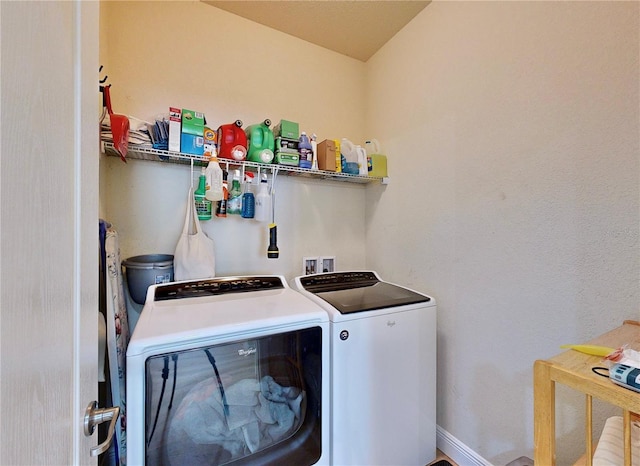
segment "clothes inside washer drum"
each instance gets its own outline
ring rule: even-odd
[[[265,376],[259,381],[255,379],[243,379],[225,389],[229,415],[225,415],[222,399],[215,378],[208,378],[195,385],[182,400],[170,422],[166,448],[167,462],[174,466],[189,464],[219,464],[238,459],[265,448],[285,438],[296,430],[301,424],[301,404],[305,393],[294,387],[282,387],[269,376]]]

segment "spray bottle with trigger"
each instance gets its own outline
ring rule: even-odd
[[[254,219],[259,222],[268,222],[271,218],[271,197],[270,197],[268,181],[266,173],[261,174],[259,170],[258,175],[260,180],[259,184],[258,191],[255,197],[255,206]]]
[[[317,149],[317,136],[314,132],[311,137],[312,157],[312,167],[311,165],[312,170],[318,170]]]

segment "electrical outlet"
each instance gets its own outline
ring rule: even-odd
[[[303,270],[303,275],[315,274],[315,273],[319,272],[318,267],[318,258],[316,257],[303,257],[303,262],[302,266]]]
[[[319,265],[321,268],[320,272],[333,272],[335,271],[336,263],[335,256],[325,256],[319,258]]]

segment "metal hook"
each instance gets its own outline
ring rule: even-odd
[[[190,174],[191,174],[190,178],[191,182],[190,186],[191,190],[193,190],[194,182],[194,159],[192,158],[190,158]]]
[[[105,83],[108,78],[108,75],[105,75],[105,77],[103,79],[99,80],[100,85],[101,84]],[[99,74],[103,69],[103,65],[100,65],[99,70]]]

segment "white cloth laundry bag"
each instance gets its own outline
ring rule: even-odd
[[[192,188],[190,188],[187,205],[184,227],[181,235],[176,246],[174,257],[174,279],[178,281],[196,279],[212,278],[215,277],[215,264],[214,243],[212,239],[208,237],[202,229],[200,222],[197,216]]]

